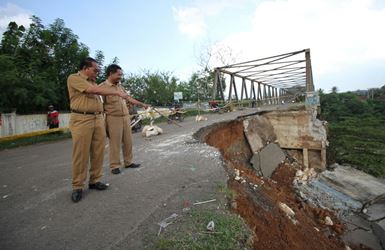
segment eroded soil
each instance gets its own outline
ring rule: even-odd
[[[301,168],[300,164],[293,165],[287,160],[278,167],[273,174],[270,180],[257,175],[249,163],[252,153],[244,134],[243,125],[241,119],[228,122],[218,123],[198,131],[195,137],[204,142],[219,149],[225,161],[225,165],[230,177],[227,185],[237,193],[231,205],[233,211],[242,216],[254,233],[254,249],[345,249],[345,244],[340,237],[345,229],[332,211],[313,207],[303,201],[296,195],[292,184],[297,168]],[[279,203],[284,203],[294,212],[295,216],[289,216],[280,208]],[[325,225],[325,219],[328,215],[331,219],[334,225]],[[353,249],[366,249],[362,246],[349,246]]]

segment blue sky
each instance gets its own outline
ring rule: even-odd
[[[328,91],[335,85],[341,91],[364,89],[385,85],[385,31],[385,1],[381,0],[265,0],[261,1],[243,0],[227,0],[205,1],[201,0],[179,1],[174,0],[128,1],[68,0],[64,1],[42,0],[37,1],[17,0],[0,0],[0,33],[4,31],[9,21],[13,20],[20,24],[28,25],[31,14],[41,18],[44,25],[50,24],[57,18],[63,19],[67,27],[79,36],[79,40],[88,46],[93,54],[95,50],[103,50],[107,65],[116,55],[126,73],[139,73],[143,70],[160,71],[169,71],[184,81],[195,71],[199,69],[200,55],[206,55],[209,50],[213,55],[209,63],[211,67],[220,66],[224,63],[239,62],[309,48],[311,52],[315,87]],[[218,53],[226,56],[221,60],[217,57]]]

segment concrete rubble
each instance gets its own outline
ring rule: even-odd
[[[270,178],[273,172],[286,157],[284,153],[280,147],[276,144],[274,143],[270,143],[265,147],[258,153],[254,154],[250,161],[252,164],[254,169],[261,172],[262,176],[265,177]]]
[[[314,206],[335,211],[339,218],[347,227],[346,233],[343,235],[343,239],[348,242],[356,245],[363,244],[374,249],[385,249],[385,181],[374,177],[348,166],[341,166],[336,163],[333,167],[333,171],[327,170],[319,174],[307,182],[294,182],[297,194],[306,202],[310,203]],[[333,225],[331,219],[326,217],[324,221],[326,225]]]
[[[378,179],[370,175],[358,170],[348,166],[341,166],[343,165],[337,167],[334,171],[324,171],[320,177],[324,182],[328,182],[330,186],[339,191],[345,194],[362,203],[364,203],[375,198],[380,195],[385,193],[385,181],[381,181]]]
[[[262,175],[262,176],[270,178],[271,175],[278,166],[286,157],[279,145],[275,143],[270,143],[276,141],[276,136],[273,128],[269,121],[264,117],[258,115],[248,119],[245,119],[243,122],[245,135],[250,146],[253,156],[250,161],[254,169]]]
[[[271,142],[273,142],[277,139],[273,128],[269,121],[264,117],[258,115],[248,119],[245,119],[243,122],[245,135],[250,146],[251,150],[254,154],[257,153],[264,147]]]

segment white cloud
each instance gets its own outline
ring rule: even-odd
[[[174,18],[175,18],[178,24],[178,27],[180,31],[184,34],[185,34],[191,38],[195,38],[200,36],[204,34],[205,32],[205,26],[204,17],[198,8],[192,7],[173,7]]]
[[[352,65],[362,64],[374,60],[385,60],[385,34],[383,30],[385,23],[385,8],[376,6],[375,0],[342,0],[338,1],[330,0],[280,0],[276,1],[264,1],[256,6],[254,17],[250,26],[245,32],[232,33],[219,43],[233,48],[235,54],[240,55],[237,61],[249,60],[307,48],[311,48],[313,70],[318,76],[336,72],[340,69]]]
[[[6,29],[7,29],[9,22],[13,21],[17,23],[18,25],[22,25],[27,28],[31,22],[30,18],[32,14],[28,11],[16,5],[11,3],[8,3],[4,6],[0,6],[0,34],[1,36]]]
[[[206,34],[207,26],[206,21],[206,17],[218,15],[226,8],[239,7],[243,5],[241,4],[247,0],[220,0],[212,1],[198,0],[194,0],[189,7],[172,7],[174,18],[178,25],[179,30],[184,34],[191,38],[196,38],[201,37]]]

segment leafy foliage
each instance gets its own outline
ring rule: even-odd
[[[385,99],[382,98],[385,92],[381,92],[385,86],[378,90],[378,98],[367,100],[353,93],[339,93],[333,92],[330,94],[320,94],[322,111],[321,118],[329,122],[329,137],[330,145],[328,149],[328,159],[329,163],[336,162],[342,164],[347,163],[375,176],[381,177],[385,177]]]
[[[129,74],[123,84],[124,87],[130,90],[131,94],[134,98],[138,99],[156,106],[171,106],[174,100],[174,92],[183,92],[183,101],[189,101],[208,100],[208,94],[212,88],[212,75],[201,75],[195,72],[187,82],[180,81],[169,72],[154,72],[146,71],[141,75]]]
[[[37,16],[32,16],[32,22],[28,29],[18,25],[14,22],[9,23],[7,30],[3,35],[0,48],[0,86],[1,90],[0,97],[0,112],[9,112],[16,109],[18,113],[32,113],[41,111],[45,112],[49,104],[54,104],[57,109],[67,109],[69,105],[66,82],[68,75],[76,71],[81,59],[89,54],[88,48],[83,44],[78,42],[78,38],[70,29],[66,28],[63,19],[56,19],[49,27],[45,27]]]

